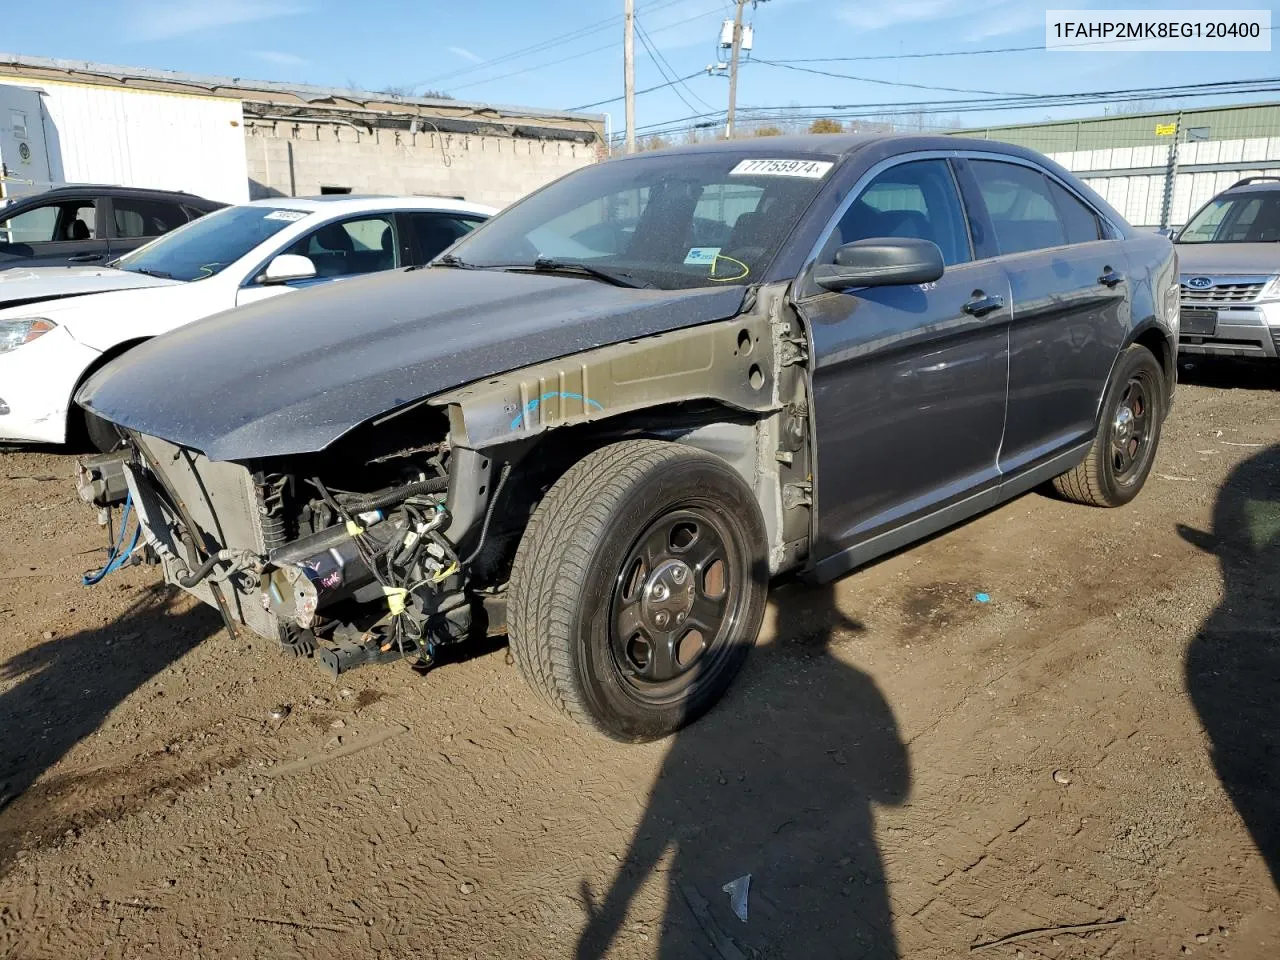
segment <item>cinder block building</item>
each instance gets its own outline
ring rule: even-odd
[[[334,193],[439,194],[502,206],[565,173],[599,159],[607,148],[604,116],[209,76],[80,62],[0,54],[0,196],[20,195],[64,182],[93,182],[183,190],[231,203],[267,196]]]

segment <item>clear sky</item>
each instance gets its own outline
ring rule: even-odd
[[[240,0],[62,0],[9,11],[0,38],[4,52],[322,85],[443,90],[461,99],[567,109],[622,94],[621,0]],[[739,103],[759,107],[824,104],[859,105],[975,96],[893,84],[1024,94],[1057,93],[1280,76],[1280,53],[1070,53],[1035,51],[934,58],[811,63],[802,66],[866,78],[841,79],[755,62],[742,70]],[[965,51],[1043,44],[1046,5],[1017,0],[767,0],[748,12],[755,28],[754,58],[773,60]],[[635,0],[643,33],[677,77],[691,74],[716,61],[720,22],[732,13],[730,0]],[[725,107],[727,79],[702,75],[682,86],[640,95],[637,121],[641,128]],[[964,114],[965,125],[1099,114],[1102,107],[1041,109]],[[665,82],[641,39],[637,38],[637,87],[642,89]],[[1111,0],[1110,8],[1191,8],[1213,6],[1210,2]],[[611,114],[615,130],[623,125],[620,101],[593,108]],[[1280,100],[1279,90],[1234,98],[1246,101]],[[1099,2],[1059,0],[1051,7],[1101,7]],[[544,49],[509,58],[509,54],[548,41]],[[1241,0],[1231,6],[1267,7]],[[1159,110],[1166,101],[1141,104]]]

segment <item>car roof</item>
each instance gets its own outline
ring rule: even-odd
[[[746,153],[763,155],[781,153],[799,153],[820,156],[839,156],[851,153],[871,143],[885,139],[885,135],[871,134],[819,134],[768,136],[728,140],[719,140],[702,143],[673,146],[632,156],[685,154],[683,153]]]
[[[87,183],[76,183],[59,185],[37,193],[14,198],[14,202],[25,202],[29,200],[55,198],[60,195],[79,195],[89,192],[117,196],[160,196],[179,199],[185,202],[196,201],[204,203],[218,203],[188,192],[155,188],[143,188],[109,184]]]
[[[343,194],[306,197],[272,197],[251,201],[249,205],[318,213],[328,215],[385,210],[424,210],[452,212],[491,216],[497,212],[497,208],[447,197],[425,196],[405,196],[347,195]]]
[[[1275,193],[1280,192],[1280,180],[1271,179],[1252,183],[1234,185],[1223,191],[1219,196],[1258,193]]]
[[[890,133],[839,133],[835,134],[812,134],[754,137],[677,146],[630,155],[630,157],[709,153],[751,154],[760,156],[806,154],[818,157],[845,157],[873,145],[893,145],[902,153],[925,150],[963,150],[999,153],[1032,159],[1044,164],[1046,158],[1027,149],[1000,141],[934,134]]]

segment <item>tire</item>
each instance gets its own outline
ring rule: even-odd
[[[124,436],[116,426],[87,411],[83,411],[83,427],[85,436],[92,447],[102,453],[109,453],[119,448],[124,441]]]
[[[634,440],[603,447],[576,463],[553,485],[534,512],[517,549],[508,591],[508,623],[512,655],[522,676],[550,706],[617,741],[641,742],[664,737],[698,718],[719,699],[741,667],[758,633],[768,591],[767,534],[753,492],[725,462],[703,451],[657,440]]]
[[[1054,489],[1067,500],[1091,506],[1118,507],[1131,501],[1143,487],[1153,465],[1167,403],[1164,374],[1157,359],[1146,347],[1134,344],[1121,357],[1103,400],[1098,430],[1085,461],[1053,480]]]

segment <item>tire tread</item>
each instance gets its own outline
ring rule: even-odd
[[[1109,493],[1103,479],[1103,470],[1107,468],[1103,460],[1107,453],[1108,433],[1105,420],[1115,386],[1121,377],[1127,378],[1127,370],[1137,364],[1148,361],[1160,371],[1159,361],[1145,346],[1134,344],[1127,348],[1116,368],[1115,379],[1108,384],[1104,399],[1103,417],[1085,459],[1073,468],[1052,479],[1052,484],[1056,492],[1066,500],[1087,506],[1114,507],[1129,501],[1116,499]],[[1159,400],[1159,416],[1163,416],[1164,402]],[[1159,429],[1158,424],[1154,442],[1158,443]]]
[[[612,737],[592,716],[577,677],[573,645],[574,623],[580,592],[596,545],[608,534],[608,526],[618,504],[649,471],[680,458],[710,456],[700,451],[659,440],[635,440],[609,445],[591,453],[574,465],[553,485],[534,512],[517,549],[509,585],[509,641],[517,671],[546,704],[571,719]]]

